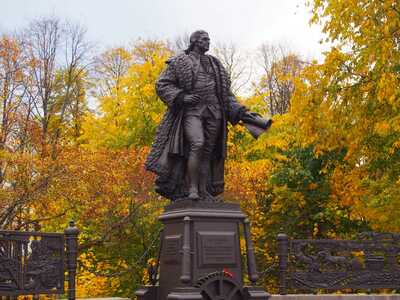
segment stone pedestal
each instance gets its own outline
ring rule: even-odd
[[[250,236],[249,225],[245,215],[241,211],[239,205],[230,203],[219,203],[199,202],[187,200],[174,203],[166,207],[164,212],[160,217],[160,221],[165,225],[161,244],[160,273],[157,299],[146,298],[146,300],[188,299],[221,300],[268,299],[268,294],[259,288],[251,287],[243,288],[243,266],[240,245],[240,232],[244,233],[246,244],[246,259],[249,278],[254,284],[258,277],[255,266],[254,253]]]

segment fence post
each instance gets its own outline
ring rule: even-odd
[[[287,271],[288,265],[288,248],[289,244],[288,237],[286,234],[280,233],[282,234],[278,234],[277,238],[279,263],[279,294],[284,295],[288,294],[287,293],[287,275],[288,269]]]
[[[67,258],[68,280],[68,300],[75,300],[76,294],[76,278],[77,260],[78,244],[78,240],[79,230],[75,225],[74,221],[70,221],[68,229],[67,227],[64,232],[65,236],[66,246]]]

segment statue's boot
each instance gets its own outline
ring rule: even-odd
[[[190,189],[189,187],[189,193],[188,198],[192,200],[199,200],[200,198],[200,197],[199,193],[197,189],[191,187]]]
[[[207,201],[215,201],[215,198],[209,193],[207,189],[207,185],[209,177],[210,165],[210,161],[209,157],[205,154],[203,158],[203,163],[201,167],[200,173],[199,184],[199,191],[201,198]]]
[[[206,187],[207,183],[207,180],[202,178],[201,177],[200,182],[199,191],[201,198],[207,201],[213,201],[215,200],[213,196],[208,192]],[[203,182],[204,180],[204,184]]]
[[[197,200],[200,198],[199,193],[199,171],[201,155],[200,155],[199,151],[193,151],[189,154],[187,170],[189,181],[189,193],[188,198],[192,200]]]

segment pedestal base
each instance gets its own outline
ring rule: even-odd
[[[158,298],[158,294],[159,286],[144,286],[135,291],[135,295],[137,298],[137,300],[157,300]]]
[[[181,288],[177,288],[168,294],[167,299],[168,300],[203,300],[200,289],[191,287],[185,287]]]
[[[245,299],[248,300],[267,300],[270,298],[270,294],[267,293],[263,288],[254,286],[246,286],[245,288],[244,286],[244,291]]]
[[[255,267],[253,248],[251,243],[248,223],[238,204],[215,202],[187,201],[179,201],[167,206],[164,212],[160,217],[160,221],[165,225],[161,245],[159,286],[153,290],[147,287],[136,292],[139,300],[220,300],[268,300],[268,294],[260,288],[254,287],[243,287],[243,278],[242,261],[240,245],[240,225],[244,226],[244,233],[246,242],[247,260],[250,280],[255,282],[258,277]]]

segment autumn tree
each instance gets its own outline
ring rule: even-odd
[[[87,56],[90,50],[90,45],[85,38],[86,30],[78,25],[70,23],[66,23],[64,30],[64,40],[62,44],[63,48],[61,51],[63,52],[65,59],[63,63],[60,67],[55,78],[56,82],[56,90],[57,116],[53,123],[55,123],[55,128],[54,133],[51,139],[52,147],[51,153],[54,158],[57,154],[57,147],[60,141],[62,131],[65,127],[71,127],[73,132],[68,133],[76,140],[80,134],[80,130],[84,115],[87,109],[86,102],[86,94],[85,81],[90,61]],[[72,124],[69,126],[64,124]]]
[[[398,114],[399,82],[398,62],[399,58],[398,35],[399,24],[397,3],[393,1],[311,1],[314,14],[313,21],[323,24],[329,40],[335,46],[327,53],[323,64],[313,63],[303,67],[291,78],[293,90],[290,100],[290,106],[274,117],[274,125],[268,134],[251,144],[242,160],[231,161],[228,166],[227,195],[237,201],[247,199],[243,208],[251,218],[258,261],[267,268],[273,266],[276,234],[283,231],[291,236],[304,238],[321,237],[337,238],[352,237],[360,231],[374,229],[397,231],[399,184]],[[260,106],[260,101],[253,97],[252,102]],[[273,277],[264,282],[272,283]]]
[[[42,18],[31,22],[29,26],[23,33],[25,48],[29,62],[28,75],[29,79],[26,83],[27,94],[32,105],[32,113],[34,118],[40,122],[41,138],[41,147],[40,151],[44,156],[50,154],[56,156],[56,148],[60,138],[61,128],[67,117],[68,109],[76,104],[77,99],[84,99],[79,94],[78,89],[82,90],[82,80],[86,72],[88,62],[87,57],[89,46],[85,39],[85,30],[78,25],[63,23],[57,18]]]
[[[35,21],[16,38],[6,36],[1,40],[0,65],[3,117],[1,130],[4,146],[0,152],[2,175],[0,194],[0,229],[30,230],[41,227],[43,231],[62,231],[70,219],[74,219],[81,230],[78,282],[82,283],[77,291],[80,296],[108,295],[112,293],[124,296],[132,295],[134,290],[143,280],[147,259],[155,256],[159,227],[157,216],[164,202],[153,195],[152,188],[152,175],[145,172],[143,167],[148,145],[163,107],[153,91],[155,81],[168,55],[161,42],[144,42],[125,52],[120,49],[95,61],[99,89],[94,89],[90,86],[95,80],[87,77],[93,75],[88,57],[90,46],[81,27],[54,19],[41,19]],[[137,129],[136,136],[124,141],[124,145],[142,146],[121,149],[118,145],[102,143],[102,139],[113,136],[115,132],[96,141],[97,135],[81,135],[88,128],[99,134],[93,120],[99,121],[108,130],[110,125],[127,135]],[[92,114],[87,107],[87,91],[88,87],[99,98],[102,115]],[[142,122],[144,105],[150,109],[143,116],[149,118],[149,123]],[[106,123],[116,117],[118,122],[113,124]]]
[[[80,130],[80,124],[86,108],[85,86],[87,45],[84,36],[84,31],[79,26],[62,23],[57,19],[51,18],[44,18],[33,21],[26,29],[12,37],[6,37],[2,39],[0,72],[3,91],[2,98],[2,125],[1,174],[2,194],[0,216],[0,226],[4,228],[22,227],[32,210],[32,203],[37,200],[38,195],[47,191],[47,187],[59,171],[56,160],[57,148],[60,144],[66,145],[71,142],[70,136],[76,136]],[[37,154],[44,160],[42,165],[48,168],[40,170],[31,166],[39,163]],[[55,163],[51,164],[45,161],[49,155]]]
[[[162,113],[165,109],[165,106],[157,96],[155,90],[155,82],[161,72],[165,66],[165,62],[171,53],[165,43],[158,41],[138,41],[129,52],[129,68],[126,64],[125,74],[118,73],[118,79],[108,83],[111,88],[109,93],[102,95],[98,97],[99,102],[100,116],[89,116],[84,126],[84,134],[81,139],[90,147],[102,147],[120,148],[132,146],[138,147],[147,146],[151,144],[155,131],[156,127],[160,121]],[[128,52],[115,49],[110,51],[105,55],[110,55],[109,60],[114,61],[119,61],[122,53],[128,58]]]
[[[116,94],[115,96],[118,97],[121,87],[122,78],[127,74],[129,68],[132,63],[132,55],[128,50],[123,47],[115,47],[117,48],[112,48],[102,53],[95,58],[93,71],[91,75],[91,78],[93,82],[93,96],[97,98],[109,96]]]
[[[260,97],[262,97],[267,104],[269,112],[272,115],[288,113],[290,107],[290,100],[294,91],[294,80],[299,77],[301,71],[305,64],[301,59],[299,55],[292,52],[282,45],[274,45],[262,44],[258,50],[258,57],[259,63],[263,70],[263,74],[256,88],[256,94]]]
[[[400,92],[399,85],[399,60],[400,56],[399,39],[400,22],[399,17],[399,2],[390,0],[357,1],[353,2],[337,0],[331,1],[314,1],[310,3],[313,13],[313,22],[322,24],[328,40],[335,46],[327,53],[324,63],[312,66],[304,72],[305,81],[298,84],[296,94],[293,100],[293,108],[305,137],[304,142],[315,145],[315,152],[319,155],[331,151],[345,151],[344,161],[335,168],[332,182],[335,186],[332,196],[353,207],[359,217],[369,220],[377,229],[392,230],[399,229],[397,210],[399,190],[399,150],[400,126],[398,113]]]
[[[23,108],[23,99],[25,92],[23,83],[24,81],[24,71],[26,67],[26,60],[24,56],[22,46],[16,37],[4,35],[0,38],[0,98],[1,102],[0,111],[0,152],[6,150],[14,150],[18,147],[17,140],[19,129],[19,122]],[[4,183],[3,182],[6,165],[0,162],[0,184]]]

